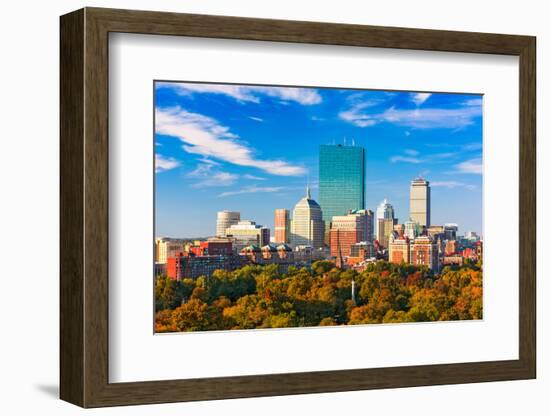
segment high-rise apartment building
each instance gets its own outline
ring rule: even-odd
[[[344,215],[350,210],[360,210],[365,208],[365,148],[357,146],[333,145],[321,145],[319,157],[319,203],[322,211],[327,233],[330,229],[330,222],[334,216]]]
[[[275,219],[274,223],[275,233],[275,243],[289,243],[290,239],[290,224],[289,211],[286,209],[275,209]]]
[[[311,198],[311,194],[309,186],[306,191],[306,196],[299,201],[294,208],[291,223],[291,230],[290,241],[293,246],[311,246],[316,249],[323,247],[324,237],[324,226],[322,210],[318,203]]]
[[[340,216],[332,216],[330,235],[330,255],[336,257],[340,253],[344,256],[350,256],[351,247],[355,244],[366,240],[367,226],[367,217],[362,211]]]
[[[418,223],[422,227],[430,227],[430,220],[431,210],[430,212],[431,199],[429,182],[422,178],[416,178],[411,182],[410,191],[410,216],[411,220]]]
[[[233,225],[237,224],[240,220],[240,212],[230,211],[225,210],[217,212],[216,232],[216,236],[221,237],[225,237],[227,228],[231,227]]]

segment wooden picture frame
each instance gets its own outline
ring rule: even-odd
[[[93,407],[312,393],[525,379],[536,378],[536,154],[535,37],[523,36],[291,21],[92,8],[86,8],[62,16],[60,22],[61,37],[60,52],[61,77],[60,106],[61,153],[60,300],[60,395],[62,399],[83,407]],[[519,212],[520,247],[519,294],[519,359],[515,360],[348,370],[126,383],[109,383],[108,374],[108,115],[108,36],[110,32],[320,44],[509,55],[518,56],[520,69],[519,114],[520,201]]]

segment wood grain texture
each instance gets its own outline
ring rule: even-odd
[[[519,202],[519,219],[520,239],[519,274],[520,278],[519,297],[519,317],[520,359],[528,370],[532,378],[536,377],[536,90],[536,41],[533,37],[528,45],[523,49],[520,55],[520,97],[519,110],[520,122],[519,133],[520,137],[519,150],[520,161]]]
[[[84,192],[83,180],[84,160],[83,156],[84,122],[83,106],[84,80],[83,76],[84,60],[84,12],[81,10],[64,17],[60,23],[60,111],[61,115],[60,124],[60,398],[82,406],[84,402],[83,381],[85,370],[82,353],[84,346],[84,316],[83,312],[84,296],[83,280],[84,238],[83,220],[84,216],[83,204]]]
[[[290,21],[88,8],[61,17],[61,358],[61,398],[84,407],[90,407],[328,392],[521,379],[532,378],[536,376],[535,291],[536,212],[535,169],[535,41],[534,37]],[[356,46],[512,55],[520,56],[520,240],[520,339],[518,360],[300,373],[127,383],[108,383],[108,61],[108,32],[114,32]]]

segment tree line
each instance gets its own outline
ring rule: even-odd
[[[176,281],[163,276],[157,278],[155,284],[155,332],[169,332],[342,325],[482,319],[482,264],[469,262],[460,267],[446,267],[436,276],[429,268],[403,264],[395,264],[384,261],[369,264],[363,272],[337,269],[331,261],[318,261],[313,263],[311,269],[290,267],[287,273],[280,273],[276,265],[249,265],[234,271],[217,270],[211,277]],[[352,299],[352,280],[355,288]]]

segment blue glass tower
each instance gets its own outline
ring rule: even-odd
[[[332,217],[338,215],[344,215],[350,210],[360,210],[365,208],[365,148],[357,146],[333,145],[321,145],[319,159],[319,201],[325,223],[325,230],[329,230]]]

